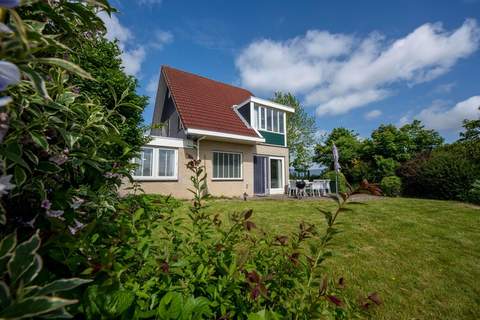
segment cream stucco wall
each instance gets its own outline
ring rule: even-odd
[[[280,157],[284,158],[284,185],[288,179],[288,165],[289,161],[288,156],[288,149],[284,147],[257,144],[259,145],[245,144],[207,140],[200,140],[199,156],[206,168],[207,176],[207,184],[209,193],[214,196],[238,197],[242,197],[245,191],[251,197],[253,194],[253,184],[254,180],[253,169],[253,155],[262,155]],[[172,181],[138,181],[142,189],[149,194],[170,194],[175,197],[180,198],[191,198],[191,193],[186,189],[191,187],[190,172],[186,167],[188,160],[188,155],[195,158],[197,154],[197,149],[185,148],[178,148],[178,180]],[[242,154],[242,179],[236,180],[218,180],[212,179],[213,167],[213,151],[236,152]],[[126,192],[124,187],[122,194]]]

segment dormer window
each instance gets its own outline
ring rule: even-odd
[[[254,110],[254,117],[253,115],[254,127],[260,130],[277,133],[281,133],[281,134],[285,133],[285,112],[283,111],[272,108],[259,105],[255,105]]]

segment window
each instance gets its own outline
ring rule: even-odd
[[[145,147],[141,149],[139,158],[133,160],[134,163],[138,165],[133,174],[134,177],[141,178],[145,178],[153,180],[172,180],[177,179],[177,169],[178,157],[176,149],[169,149],[161,148]]]
[[[175,174],[175,150],[169,149],[158,149],[158,160],[159,158],[158,175],[160,177],[173,177]]]
[[[267,113],[267,130],[269,131],[273,131],[272,128],[273,111],[272,109],[266,109]]]
[[[140,157],[134,160],[134,162],[138,165],[134,173],[135,176],[152,176],[152,169],[153,149],[151,148],[142,148],[141,150]]]
[[[280,133],[284,133],[284,114],[283,112],[279,112],[279,131]]]
[[[284,112],[276,109],[259,106],[255,106],[254,111],[254,126],[260,130],[268,131],[278,133],[285,133],[285,129]]]
[[[275,159],[271,158],[270,161],[270,185],[271,189],[278,189],[283,187],[282,178],[282,160],[278,159]]]
[[[213,179],[242,179],[242,155],[239,153],[213,152]]]
[[[279,117],[278,116],[278,112],[277,110],[273,110],[273,131],[275,132],[279,132],[278,127],[278,121]]]

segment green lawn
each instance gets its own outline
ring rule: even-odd
[[[336,237],[334,243],[336,255],[328,262],[335,277],[344,276],[351,296],[374,291],[379,292],[385,303],[373,312],[374,319],[477,319],[480,315],[480,208],[457,202],[395,198],[385,199],[369,200],[365,206],[355,206],[353,212],[348,212],[339,218],[343,232]],[[254,208],[254,219],[258,226],[276,234],[284,234],[289,231],[294,231],[302,220],[320,225],[324,223],[323,217],[315,208],[333,208],[333,201],[263,200],[241,201],[233,200],[210,200],[208,211],[223,213]]]

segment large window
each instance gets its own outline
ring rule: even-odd
[[[215,152],[213,152],[213,179],[242,179],[242,155],[239,153]]]
[[[254,112],[255,119],[253,123],[255,124],[257,129],[267,131],[278,133],[285,133],[285,126],[284,119],[285,113],[282,111],[276,109],[255,105]]]
[[[141,149],[140,158],[134,159],[134,163],[138,165],[134,172],[134,177],[155,180],[171,180],[177,178],[177,150],[175,149],[156,148],[150,147],[145,147]]]

